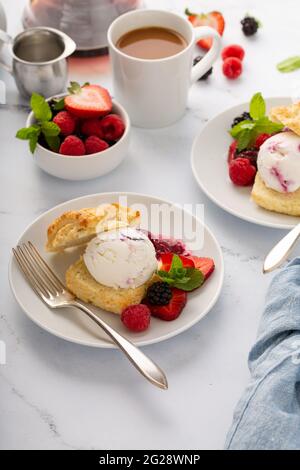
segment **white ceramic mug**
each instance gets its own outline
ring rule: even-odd
[[[114,94],[128,112],[133,124],[140,127],[151,128],[163,127],[173,123],[183,116],[186,108],[187,98],[190,85],[199,79],[212,65],[217,58],[221,47],[221,40],[219,34],[212,28],[205,26],[194,28],[188,20],[175,13],[161,10],[145,10],[132,11],[117,18],[111,25],[108,31],[108,40],[112,64],[114,88]],[[151,26],[161,27],[173,30],[179,33],[185,38],[187,45],[181,52],[169,57],[158,59],[142,59],[129,56],[117,48],[116,44],[120,37],[132,30]],[[202,60],[193,67],[193,53],[195,41],[205,37],[213,37],[212,47]]]

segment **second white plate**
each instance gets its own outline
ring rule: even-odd
[[[249,109],[249,103],[243,103],[229,109],[212,119],[208,123],[199,134],[194,141],[192,149],[191,164],[194,175],[200,187],[207,196],[216,204],[226,211],[244,220],[261,225],[281,229],[290,229],[300,222],[300,218],[268,211],[256,205],[250,198],[251,191],[251,187],[238,187],[232,184],[228,175],[227,158],[228,148],[232,139],[228,133],[233,119]],[[274,106],[291,104],[291,99],[287,97],[267,98],[266,100],[267,110]]]

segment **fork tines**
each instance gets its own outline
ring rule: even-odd
[[[36,293],[44,300],[50,299],[62,294],[65,290],[64,286],[45,261],[32,243],[29,240],[27,243],[23,243],[15,248],[13,248],[13,253],[24,275]]]

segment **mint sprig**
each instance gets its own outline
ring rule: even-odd
[[[229,131],[231,135],[238,142],[237,148],[239,152],[253,145],[257,136],[263,133],[273,134],[282,130],[284,125],[271,121],[266,114],[266,108],[265,101],[261,93],[256,93],[252,98],[250,102],[249,111],[251,119],[247,119],[242,121],[237,124]]]
[[[277,68],[280,72],[284,73],[288,73],[298,69],[300,68],[300,56],[294,56],[286,59],[277,64]]]
[[[157,273],[160,278],[171,286],[186,291],[191,291],[201,286],[204,281],[204,277],[203,273],[199,270],[195,268],[191,267],[184,268],[182,261],[178,255],[174,254],[173,256],[171,265],[169,271],[159,270]]]
[[[44,137],[51,150],[57,152],[60,144],[59,133],[60,135],[60,129],[58,125],[51,121],[52,117],[52,112],[48,102],[46,101],[44,97],[36,93],[33,93],[30,101],[30,105],[36,119],[36,123],[29,127],[19,129],[16,134],[16,137],[22,140],[28,140],[31,153],[34,153],[41,133]]]
[[[54,97],[53,102],[54,102],[53,107],[54,110],[59,111],[63,110],[65,106],[65,98],[59,98],[61,99],[55,98]]]

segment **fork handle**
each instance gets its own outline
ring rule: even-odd
[[[113,341],[125,354],[130,361],[143,376],[153,384],[163,389],[168,389],[168,384],[167,379],[163,371],[149,358],[127,339],[121,335],[100,318],[84,304],[79,301],[74,301],[71,305],[77,307],[105,331],[105,332]]]

